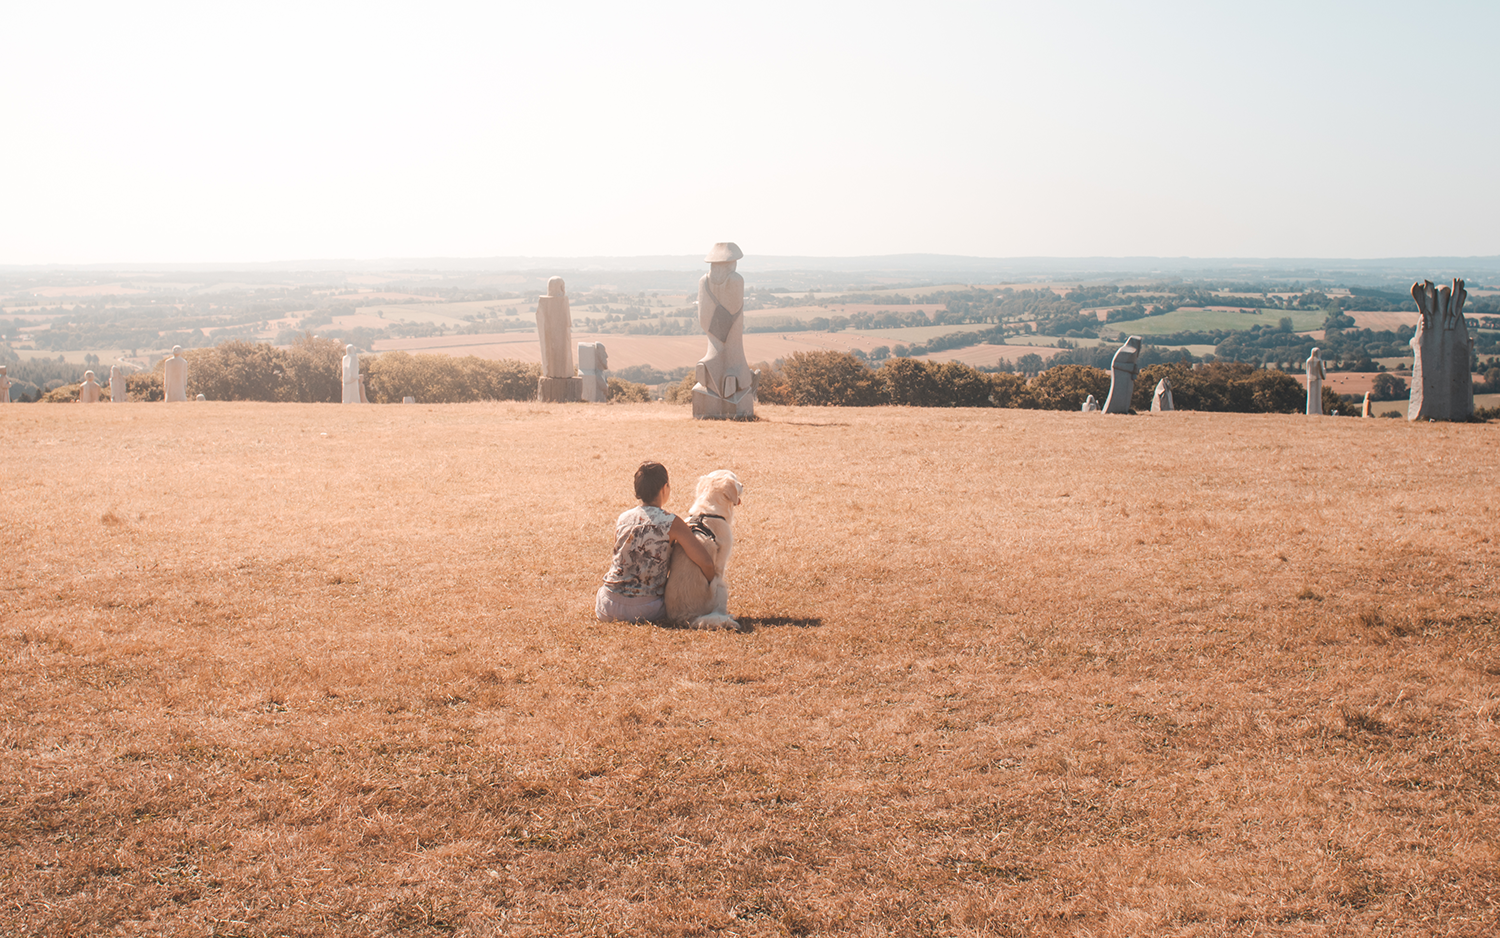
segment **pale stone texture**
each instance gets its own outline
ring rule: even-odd
[[[358,377],[359,403],[368,404],[369,402],[366,391],[366,376],[362,373]]]
[[[119,365],[111,365],[109,384],[112,402],[128,402],[128,393],[125,378]]]
[[[1306,403],[1306,414],[1311,415],[1322,415],[1322,383],[1326,378],[1326,367],[1320,356],[1320,349],[1315,347],[1311,351],[1309,358],[1305,361],[1307,394]]]
[[[416,400],[414,396],[408,396],[403,396],[403,404],[415,404]]]
[[[694,418],[753,418],[759,373],[750,368],[743,349],[744,315],[744,280],[735,270],[737,260],[744,254],[733,242],[716,243],[705,259],[712,267],[700,281],[698,295],[699,319],[708,339],[708,351],[697,364],[692,398]]]
[[[571,337],[571,312],[563,278],[553,277],[548,280],[548,294],[539,297],[536,313],[537,330],[541,349],[542,374],[538,380],[538,400],[545,402],[574,402],[582,400],[583,380],[575,375]]]
[[[181,353],[181,346],[175,346],[173,350],[173,356],[164,362],[164,398],[166,402],[187,402],[186,391],[187,364]]]
[[[1371,392],[1368,391],[1364,393],[1362,408],[1362,417],[1369,418],[1372,416],[1371,409]]]
[[[201,402],[206,401],[206,396],[202,393],[198,393],[196,396],[196,401]]]
[[[582,378],[582,400],[590,402],[606,402],[608,398],[608,387],[605,372],[608,368],[608,359],[605,347],[602,343],[579,343],[578,348],[578,363]]]
[[[342,360],[342,392],[341,403],[346,404],[361,404],[360,378],[358,360],[358,350],[351,344],[346,346],[346,354]]]
[[[82,403],[98,403],[101,398],[102,386],[96,381],[95,374],[91,369],[85,372],[85,379],[80,387],[78,400]]]
[[[6,404],[10,403],[10,387],[12,382],[7,373],[7,366],[0,366],[0,403]]]
[[[1430,280],[1414,284],[1411,293],[1421,315],[1410,345],[1415,350],[1408,410],[1408,420],[1466,420],[1474,411],[1472,379],[1470,374],[1473,340],[1462,312],[1467,297],[1463,279],[1454,279],[1451,287],[1436,288]]]
[[[1095,397],[1090,393],[1083,403],[1081,408],[1082,412],[1096,412],[1100,411],[1100,406]]]
[[[1170,381],[1165,377],[1159,380],[1158,384],[1154,390],[1151,408],[1152,412],[1170,412],[1175,410]]]
[[[1141,336],[1130,336],[1113,357],[1111,365],[1111,388],[1104,407],[1104,412],[1119,414],[1129,413],[1133,394],[1135,377],[1139,370],[1139,359],[1143,342]]]

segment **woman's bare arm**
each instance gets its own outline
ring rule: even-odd
[[[704,574],[711,581],[716,575],[716,554],[705,546],[680,517],[674,517],[669,532],[669,537],[672,543],[682,547],[686,555]]]

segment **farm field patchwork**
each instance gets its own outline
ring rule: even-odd
[[[1322,310],[1290,310],[1246,308],[1248,312],[1239,312],[1240,308],[1216,307],[1212,308],[1182,308],[1156,316],[1109,324],[1125,334],[1135,334],[1144,336],[1161,335],[1185,331],[1204,331],[1216,329],[1245,330],[1256,324],[1275,327],[1283,317],[1291,317],[1295,331],[1303,332],[1320,329],[1327,314]]]
[[[757,423],[694,423],[685,407],[496,404],[362,407],[211,403],[9,407],[0,412],[8,482],[0,498],[0,675],[5,745],[0,746],[0,933],[8,935],[1180,935],[1493,934],[1500,929],[1500,672],[1495,465],[1500,426],[1233,414],[1104,415],[1004,410],[763,408]],[[707,633],[593,621],[592,603],[637,462],[665,461],[682,511],[697,473],[730,467],[745,481],[731,576],[731,609],[753,632]]]

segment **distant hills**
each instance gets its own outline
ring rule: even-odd
[[[739,269],[756,286],[796,289],[843,289],[889,285],[1047,281],[1106,281],[1173,278],[1243,282],[1300,282],[1305,284],[1370,285],[1408,284],[1415,279],[1446,279],[1457,276],[1492,283],[1500,282],[1500,256],[1373,258],[1032,257],[994,258],[936,254],[909,254],[837,257],[750,254],[740,262]],[[700,255],[648,255],[640,256],[531,256],[450,258],[318,259],[252,263],[44,265],[40,266],[0,265],[0,276],[51,274],[281,273],[412,274],[522,274],[527,282],[552,274],[582,274],[585,282],[608,282],[612,273],[635,289],[676,289],[692,282],[705,267]]]

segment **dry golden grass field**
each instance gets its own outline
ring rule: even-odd
[[[998,935],[1494,935],[1500,928],[1500,618],[1496,612],[1499,425],[1190,413],[1129,417],[1005,410],[763,408],[758,423],[695,423],[682,407],[496,404],[362,407],[210,403],[1,407],[0,624],[0,933],[7,936]],[[753,632],[713,633],[593,621],[592,604],[636,463],[650,456],[674,472],[673,509],[686,510],[695,474],[727,466],[743,479],[730,607]]]

